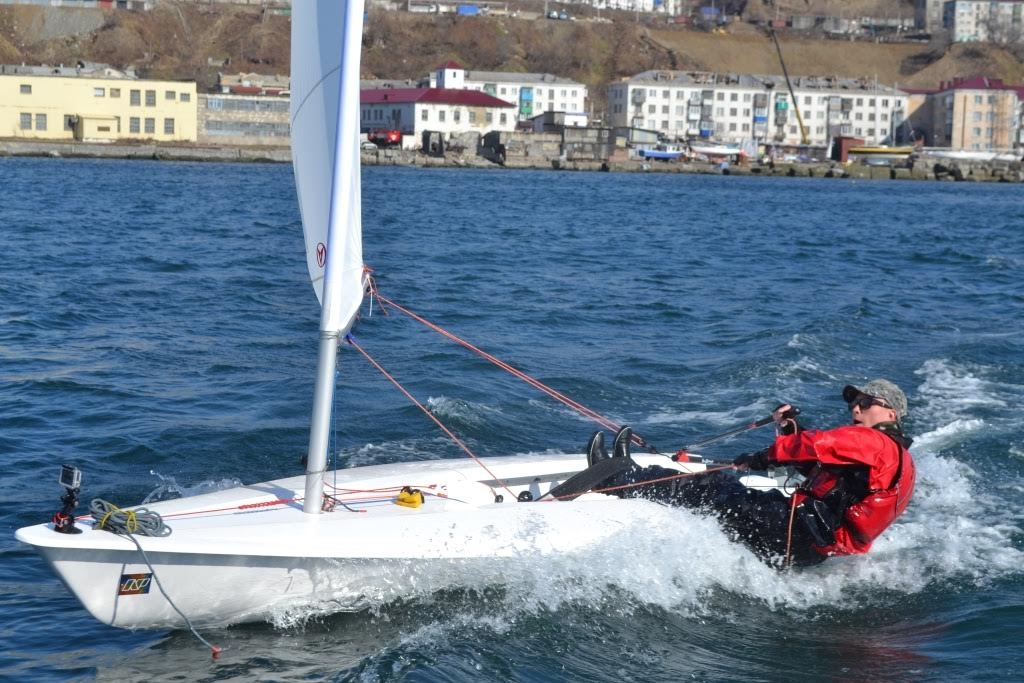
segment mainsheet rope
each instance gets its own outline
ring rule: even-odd
[[[383,304],[387,304],[448,339],[479,355],[493,364],[602,426],[613,431],[618,431],[620,426],[608,418],[589,408],[560,392],[544,384],[538,380],[467,341],[433,323],[381,294],[371,282],[371,296],[376,297]],[[631,440],[639,446],[647,449],[652,453],[659,453],[658,449],[634,432]]]

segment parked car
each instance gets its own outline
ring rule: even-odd
[[[364,140],[360,142],[360,147],[362,150],[373,151],[377,150],[378,148],[377,144],[369,140]]]
[[[378,147],[394,147],[401,146],[402,142],[402,134],[399,130],[389,129],[379,129],[371,131],[368,135],[368,141],[372,142]]]

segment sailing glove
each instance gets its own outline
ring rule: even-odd
[[[732,465],[738,469],[747,469],[759,471],[767,470],[769,465],[768,460],[768,447],[759,451],[742,454],[734,459]]]
[[[799,408],[786,403],[777,406],[773,411],[773,416],[776,422],[778,434],[783,436],[797,433],[802,430],[796,418],[800,413]]]

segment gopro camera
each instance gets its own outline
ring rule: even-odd
[[[59,479],[60,484],[66,488],[76,490],[80,488],[81,480],[81,471],[76,467],[72,465],[64,464],[61,468]]]

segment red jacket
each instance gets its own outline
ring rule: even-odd
[[[858,473],[860,489],[856,498],[843,509],[833,544],[815,549],[825,555],[848,555],[868,552],[873,542],[905,509],[912,495],[916,476],[915,467],[909,451],[892,436],[877,428],[849,425],[825,431],[812,430],[778,437],[767,453],[768,462],[794,466],[810,475],[804,488],[796,493],[798,504],[808,498],[824,498],[845,477]],[[816,464],[821,464],[820,470],[813,469]]]

